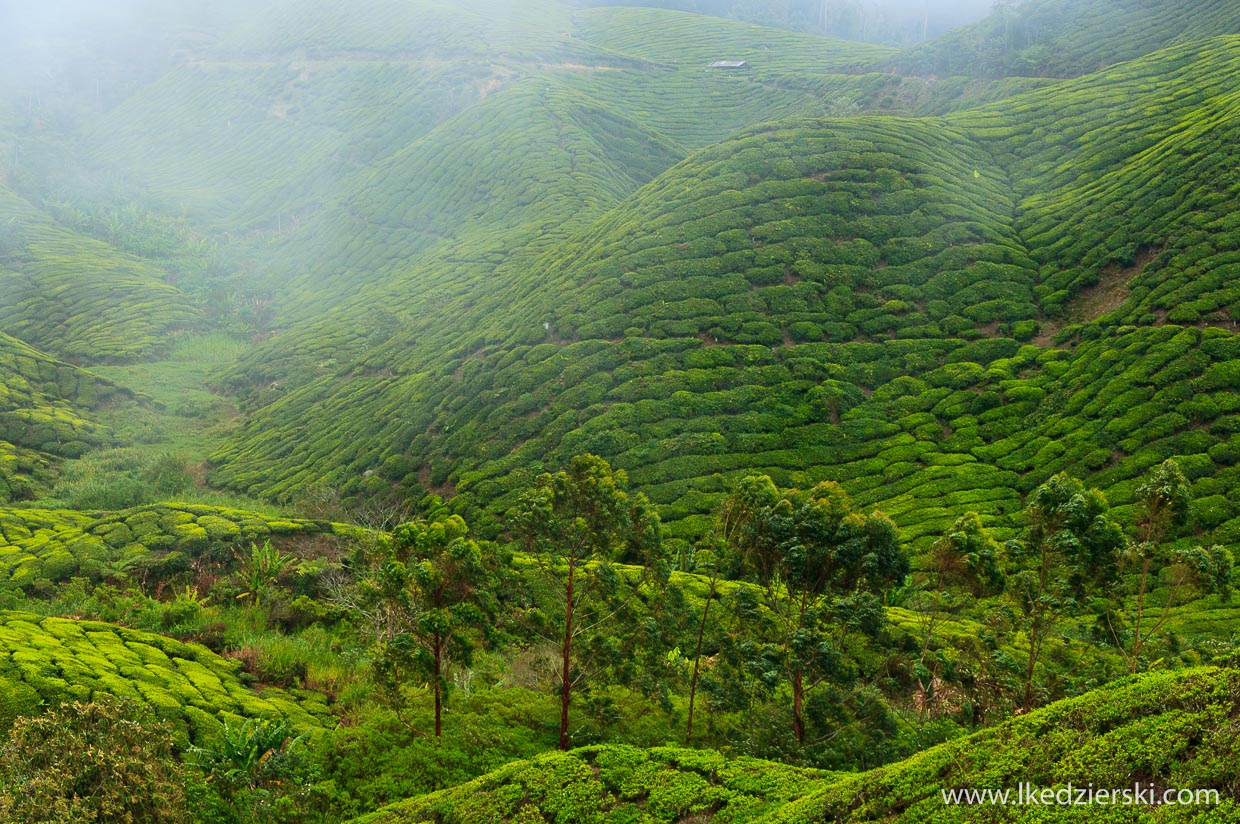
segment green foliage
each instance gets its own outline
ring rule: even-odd
[[[838,484],[826,482],[806,491],[790,490],[779,492],[769,478],[749,476],[741,481],[724,511],[738,520],[732,541],[742,560],[742,573],[755,577],[766,591],[765,603],[778,624],[774,637],[792,692],[792,729],[799,744],[806,739],[805,701],[817,686],[842,679],[841,657],[849,630],[874,637],[880,633],[886,620],[878,603],[889,588],[902,584],[910,565],[900,549],[894,526],[880,511],[867,516],[853,511],[851,502]],[[766,650],[753,650],[760,657],[770,657]]]
[[[300,821],[307,812],[308,779],[312,777],[306,753],[305,732],[298,736],[287,721],[250,719],[234,724],[226,720],[218,735],[206,747],[194,747],[188,753],[187,760],[202,773],[211,791],[197,814],[200,820],[238,823]]]
[[[1047,637],[1062,618],[1071,613],[1090,590],[1111,583],[1116,575],[1119,554],[1126,543],[1120,527],[1110,519],[1108,503],[1102,493],[1095,489],[1086,490],[1080,482],[1064,474],[1053,477],[1031,494],[1026,510],[1026,528],[1024,540],[1011,543],[1012,555],[1023,562],[1023,567],[1008,578],[1008,594],[1024,619],[1022,625],[1027,634],[1027,650],[1024,680],[1024,708],[1027,712],[1033,706],[1035,668],[1042,656]]]
[[[249,555],[241,554],[237,574],[246,590],[237,598],[247,598],[257,606],[264,606],[268,601],[271,591],[285,574],[289,572],[296,558],[283,552],[271,544],[270,540],[265,540],[262,544],[252,543]],[[222,521],[226,528],[222,532],[227,532],[227,527],[232,527],[234,535],[240,531],[230,522]]]
[[[43,714],[20,718],[0,748],[0,822],[113,822],[122,821],[161,822],[185,822],[194,821],[186,796],[186,772],[175,756],[176,738],[171,723],[155,720],[146,708],[134,703],[106,696],[88,702],[72,701]]]
[[[622,638],[632,630],[624,626],[639,586],[649,578],[666,579],[659,519],[643,496],[626,494],[627,478],[622,471],[614,472],[607,462],[593,455],[579,455],[560,473],[540,475],[534,487],[522,495],[512,513],[513,531],[519,545],[533,557],[552,596],[529,611],[533,630],[561,648],[559,679],[561,702],[559,744],[561,750],[569,749],[569,711],[575,688],[580,692],[585,678],[606,668],[621,674],[626,668]],[[616,565],[617,560],[636,566],[639,580],[632,580]]]
[[[354,577],[353,587],[338,599],[349,608],[369,638],[378,682],[400,718],[402,691],[409,681],[428,685],[434,697],[434,734],[437,740],[442,737],[442,705],[450,684],[448,665],[469,666],[476,643],[474,635],[485,631],[487,608],[495,595],[487,591],[489,569],[495,565],[476,542],[467,538],[468,528],[461,516],[451,515],[440,519],[399,524],[388,538],[380,539],[372,549],[361,543],[349,567]]]
[[[252,552],[241,560],[253,575],[246,585],[257,584],[260,590],[269,590],[272,572],[278,576],[289,569],[290,558],[280,547],[317,538],[330,548],[350,531],[345,526],[303,519],[287,519],[227,508],[190,504],[156,504],[92,516],[66,511],[22,510],[0,510],[0,588],[20,587],[32,592],[79,575],[94,580],[141,578],[154,575],[169,583],[192,562],[222,571],[230,571],[236,558],[232,546],[247,540]],[[256,592],[250,587],[240,592]]]
[[[226,719],[262,718],[285,719],[300,730],[321,726],[324,720],[301,707],[298,701],[280,690],[271,689],[259,695],[244,687],[237,676],[238,666],[195,644],[186,644],[167,637],[99,622],[70,620],[6,611],[0,614],[0,676],[15,686],[14,702],[29,706],[32,690],[47,706],[74,700],[89,701],[100,695],[110,695],[136,702],[170,725],[180,748],[210,739]]]

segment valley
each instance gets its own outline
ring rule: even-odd
[[[844,41],[848,8],[670,2],[629,6],[534,0],[334,0],[98,5],[61,0],[0,19],[0,741],[0,821],[250,821],[946,822],[983,820],[979,808],[949,804],[939,790],[1061,785],[1217,789],[1220,800],[1205,807],[987,808],[985,821],[1229,821],[1236,804],[1234,551],[1240,543],[1240,172],[1240,11],[1224,0],[1031,0],[997,3],[989,16],[910,46],[907,25]],[[151,751],[107,764],[137,788],[129,801],[87,784],[94,744],[137,736]],[[46,725],[85,736],[53,752]]]

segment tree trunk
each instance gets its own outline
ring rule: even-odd
[[[799,744],[803,744],[805,737],[805,728],[803,716],[803,698],[804,692],[802,671],[798,668],[795,672],[793,678],[793,728],[795,736]]]
[[[442,640],[440,634],[436,631],[433,646],[434,664],[434,732],[436,740],[436,746],[438,746],[441,738],[442,730],[441,720],[442,704]]]
[[[1032,686],[1034,670],[1037,658],[1038,640],[1040,632],[1040,615],[1035,615],[1030,632],[1030,647],[1026,671],[1023,710],[1027,713],[1032,708]]]
[[[1130,666],[1130,673],[1136,674],[1138,666],[1138,658],[1142,644],[1141,629],[1143,618],[1145,596],[1151,560],[1148,556],[1143,559],[1142,573],[1137,598],[1137,608],[1134,626],[1134,636]],[[1147,549],[1147,553],[1152,550]]]
[[[714,595],[718,572],[716,571],[711,580],[709,589],[700,624],[695,651],[693,670],[691,678],[685,745],[690,747],[691,741],[696,689],[698,683],[700,662],[704,636],[705,627],[707,623],[710,606]]]
[[[562,670],[561,711],[559,741],[559,749],[564,750],[569,750],[568,726],[571,691],[570,675],[574,585],[575,569],[575,559],[569,561],[569,573],[566,592],[566,607],[565,630],[562,652]]]

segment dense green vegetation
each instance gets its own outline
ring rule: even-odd
[[[111,440],[107,430],[89,417],[98,406],[117,396],[124,397],[125,391],[98,376],[54,359],[7,335],[0,334],[0,503],[32,498],[54,478],[57,459],[79,457],[91,448],[96,448]]]
[[[279,498],[324,477],[350,494],[376,495],[389,481],[410,490],[456,490],[460,512],[502,512],[534,463],[590,450],[617,461],[658,505],[675,534],[692,539],[719,498],[727,475],[760,468],[790,485],[837,479],[861,501],[885,508],[909,538],[932,537],[964,509],[977,509],[991,526],[1009,526],[1022,496],[1059,470],[1090,478],[1126,504],[1134,477],[1166,456],[1191,456],[1203,528],[1221,527],[1237,516],[1220,492],[1229,471],[1230,259],[1234,254],[1226,207],[1234,181],[1228,163],[1227,79],[1236,68],[1234,38],[1164,52],[1093,78],[953,117],[948,124],[900,119],[857,119],[765,127],[701,152],[635,194],[579,238],[520,273],[499,268],[523,290],[520,301],[443,297],[445,314],[398,322],[348,371],[341,367],[261,410],[216,456],[215,482]],[[272,342],[275,349],[314,359],[307,332]],[[1194,93],[1169,100],[1159,84],[1174,66]],[[1186,205],[1171,212],[1152,204],[1148,187],[1177,181],[1165,196]],[[1198,141],[1160,131],[1171,121],[1200,124]],[[461,313],[478,319],[471,340],[452,334]],[[1081,113],[1054,129],[1038,128],[1069,109]],[[281,355],[246,374],[266,380]],[[305,420],[316,420],[317,439],[301,436]],[[306,378],[305,366],[286,366],[277,373]],[[330,316],[306,329],[333,328]],[[1154,346],[1164,360],[1139,357]]]
[[[468,784],[390,807],[358,821],[385,823],[436,821],[462,822],[549,820],[677,822],[699,814],[726,821],[797,822],[826,821],[881,822],[1066,821],[1097,822],[1143,821],[1226,821],[1234,814],[1235,799],[1225,794],[1220,805],[1134,809],[1104,805],[1072,807],[1015,806],[994,808],[944,805],[940,790],[1016,788],[1022,781],[1038,788],[1080,787],[1083,774],[1100,787],[1132,786],[1133,779],[1157,787],[1232,787],[1235,762],[1229,731],[1236,709],[1236,669],[1198,669],[1134,678],[1046,708],[979,733],[933,748],[907,761],[861,774],[839,775],[793,770],[784,766],[690,750],[596,747],[515,763]]]
[[[673,10],[540,0],[179,2],[142,15],[56,0],[46,9],[15,10],[0,34],[0,821],[27,820],[376,821],[974,821],[978,809],[945,804],[939,789],[1141,783],[1223,791],[1217,810],[1074,809],[1087,821],[1226,821],[1233,817],[1240,435],[1238,186],[1240,36],[1232,3],[1059,0],[1002,3],[988,20],[910,50],[821,37],[849,4],[815,4],[818,22],[795,32]],[[807,3],[749,3],[733,17],[804,13]],[[996,810],[993,820],[1053,821],[1052,810]],[[124,797],[99,785],[104,769],[141,788]]]
[[[1174,45],[1219,35],[1240,33],[1240,10],[1225,0],[1188,0],[1175,4],[1118,0],[1024,0],[995,3],[994,13],[983,20],[948,33],[928,43],[917,45],[898,55],[893,62],[901,70],[920,74],[1010,76],[1076,77]]]

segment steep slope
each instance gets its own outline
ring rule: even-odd
[[[199,505],[173,503],[142,506],[117,512],[84,514],[74,511],[0,510],[0,590],[18,588],[35,593],[77,577],[95,581],[134,575],[158,579],[167,587],[188,569],[223,571],[233,567],[237,547],[267,540],[299,557],[338,549],[336,538],[345,534],[345,527],[320,521],[274,518],[244,511]]]
[[[410,319],[370,342],[363,358],[336,367],[260,411],[216,456],[215,482],[278,498],[323,477],[348,492],[381,491],[389,483],[461,493],[457,507],[499,515],[536,470],[589,450],[614,460],[660,505],[674,535],[695,536],[732,475],[765,471],[787,486],[839,479],[861,504],[887,509],[910,539],[928,539],[964,509],[977,509],[992,526],[1007,527],[1023,495],[1059,469],[1093,479],[1123,505],[1143,470],[1174,454],[1192,468],[1203,530],[1237,531],[1235,506],[1225,495],[1234,459],[1234,347],[1229,315],[1235,237],[1226,204],[1234,201],[1235,104],[1228,80],[1240,70],[1240,40],[1221,38],[1170,50],[1104,73],[941,121],[855,118],[764,127],[696,154],[642,189],[576,239],[517,267],[496,266],[484,290],[444,296],[435,313]],[[1170,301],[1187,294],[1194,300],[1164,317]],[[1225,328],[1183,328],[1199,318]],[[1155,184],[1168,199],[1169,209],[1149,195]]]
[[[1019,199],[1017,227],[1042,268],[1039,296],[1048,315],[1062,314],[1067,302],[1088,288],[1123,299],[1121,304],[1085,306],[1077,300],[1075,319],[1106,318],[1109,323],[1133,323],[1218,321],[1234,332],[1228,310],[1238,305],[1234,281],[1240,245],[1233,208],[1239,180],[1232,155],[1240,103],[1234,87],[1240,37],[1232,36],[1175,47],[1092,78],[1061,84],[1053,92],[996,104],[978,112],[956,115],[952,121],[978,137],[1008,168]],[[1040,125],[1054,122],[1054,130],[1041,130]]]
[[[157,718],[171,722],[182,746],[206,744],[220,732],[223,722],[251,718],[286,719],[298,729],[320,727],[331,716],[323,699],[308,692],[298,696],[274,688],[259,694],[245,687],[236,676],[239,665],[221,658],[200,645],[183,643],[171,638],[99,622],[47,617],[3,610],[0,614],[0,729],[6,729],[16,717],[34,712],[40,705],[72,700],[87,701],[100,693],[118,696],[149,706]]]
[[[816,774],[751,759],[728,760],[714,753],[661,748],[644,751],[621,747],[593,747],[512,764],[467,784],[388,807],[357,820],[369,824],[553,820],[675,822],[700,819],[795,824],[814,822],[906,822],[910,824],[989,821],[1174,822],[1231,820],[1236,814],[1234,791],[1237,760],[1232,729],[1240,709],[1236,696],[1240,673],[1234,669],[1205,668],[1127,679],[931,749],[898,763],[857,775]],[[1131,790],[1137,784],[1160,800],[1165,789],[1219,790],[1220,803],[1155,806],[1146,803],[1063,806],[1015,803],[1016,788]],[[942,792],[962,789],[1011,790],[1012,804],[977,806],[945,803]]]
[[[890,63],[901,73],[998,77],[1013,75],[1067,78],[1079,76],[1174,45],[1219,35],[1240,33],[1240,8],[1226,0],[1026,0],[1018,3],[996,4],[995,12],[983,20],[902,52]]]
[[[106,442],[111,438],[103,427],[85,417],[93,409],[120,391],[114,385],[90,373],[56,360],[9,336],[0,333],[0,503],[28,498],[54,477],[57,459],[78,457],[88,449]]]
[[[164,281],[166,273],[146,262],[66,228],[0,183],[0,330],[59,357],[81,363],[131,360],[146,356],[167,345],[170,333],[195,321],[199,314],[184,295]]]

